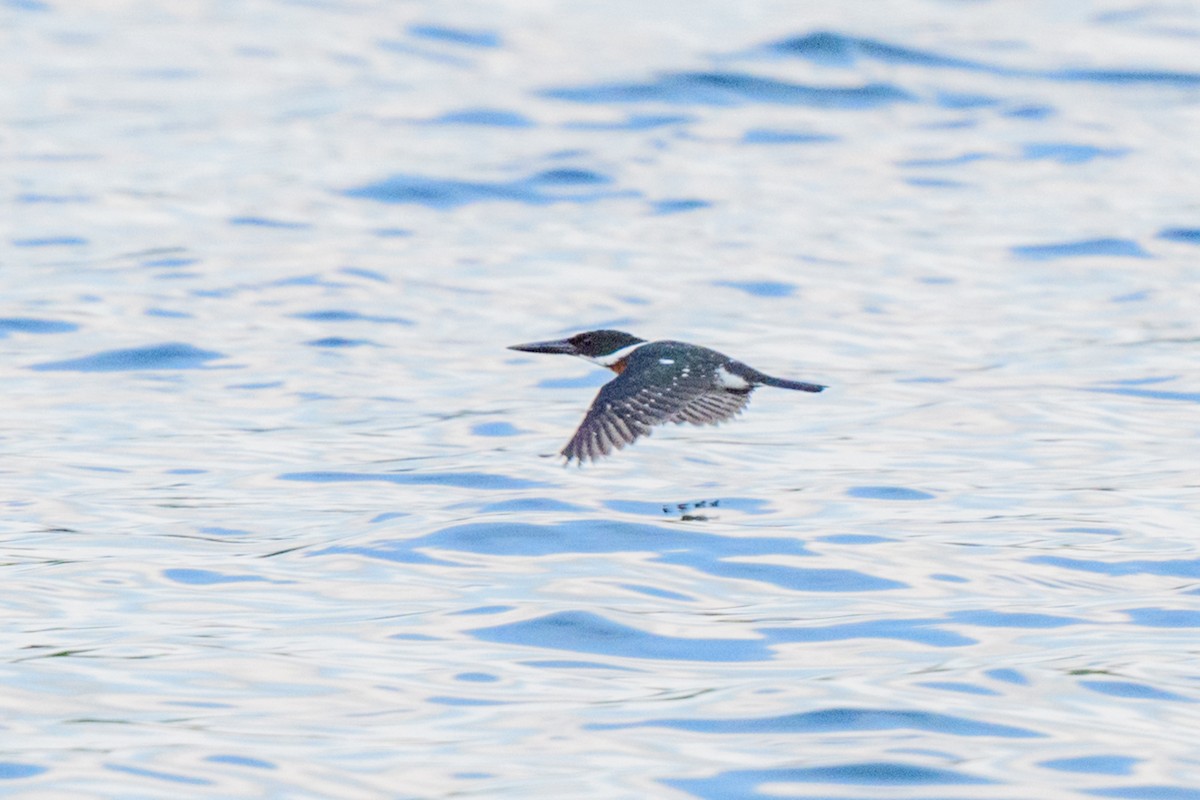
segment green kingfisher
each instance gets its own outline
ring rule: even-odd
[[[575,355],[612,370],[618,376],[603,386],[573,437],[561,451],[568,463],[599,459],[650,433],[653,426],[669,423],[702,425],[717,424],[741,413],[755,387],[762,385],[809,392],[821,392],[825,386],[773,377],[709,348],[671,340],[650,342],[618,330],[593,330],[564,339],[513,345],[509,349],[527,352]]]

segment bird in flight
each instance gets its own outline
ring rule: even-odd
[[[561,452],[568,462],[594,461],[650,433],[653,426],[669,423],[702,425],[717,424],[741,413],[754,389],[761,385],[817,393],[827,387],[816,384],[773,377],[709,348],[677,341],[648,341],[618,330],[593,330],[564,339],[513,345],[509,349],[526,352],[575,355],[612,370],[618,376],[602,387],[573,437]]]

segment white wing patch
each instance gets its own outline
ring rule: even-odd
[[[729,371],[722,365],[715,370],[715,374],[719,383],[723,388],[735,390],[743,390],[750,387],[751,383],[745,379]]]
[[[676,360],[667,358],[660,358],[659,361],[660,364],[667,365],[674,364]]]

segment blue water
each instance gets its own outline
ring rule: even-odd
[[[6,187],[0,253],[0,340],[3,344],[4,745],[0,786],[11,797],[645,798],[720,799],[1200,798],[1200,555],[1197,551],[1200,303],[1200,12],[1186,4],[875,3],[698,2],[113,4],[1,1]],[[819,396],[763,389],[736,423],[711,429],[669,427],[593,467],[564,469],[556,458],[606,374],[580,361],[508,351],[504,346],[603,326],[704,343],[777,375],[829,384]]]

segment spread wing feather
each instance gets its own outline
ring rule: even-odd
[[[593,461],[650,434],[653,426],[667,423],[716,424],[739,413],[749,401],[749,390],[736,392],[712,385],[711,381],[674,376],[665,385],[634,381],[625,371],[602,388],[575,434],[560,453],[570,461]]]
[[[749,391],[739,393],[726,390],[715,390],[701,395],[690,401],[669,420],[678,424],[687,423],[698,425],[714,425],[731,418],[741,412],[749,402]]]

